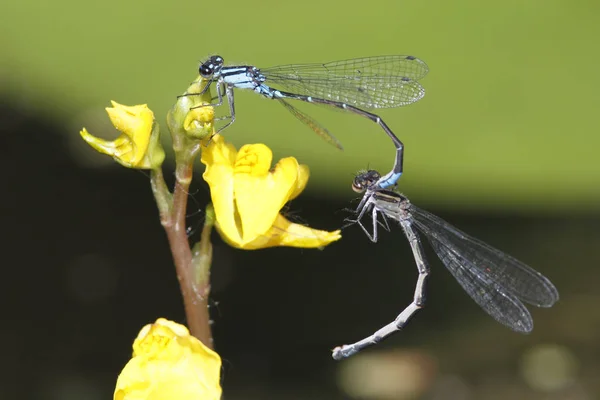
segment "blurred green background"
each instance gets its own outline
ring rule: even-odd
[[[148,103],[160,119],[196,74],[198,63],[211,54],[220,54],[229,63],[266,67],[285,63],[318,62],[382,54],[412,54],[424,59],[430,67],[430,75],[422,82],[428,92],[422,101],[406,108],[381,111],[381,115],[406,144],[406,172],[401,189],[436,203],[467,207],[511,207],[517,209],[597,209],[600,198],[600,164],[596,153],[600,142],[596,104],[600,75],[596,71],[600,58],[598,48],[600,4],[595,2],[533,1],[476,2],[412,1],[333,2],[227,1],[223,3],[142,1],[88,3],[59,0],[51,3],[35,1],[13,2],[3,5],[2,43],[3,51],[2,84],[32,107],[38,107],[59,121],[69,121],[90,110],[101,110],[112,99],[125,104]],[[344,153],[328,146],[274,103],[249,93],[237,93],[238,121],[225,135],[236,144],[265,142],[281,155],[294,155],[310,165],[314,174],[310,190],[342,194],[348,186],[352,172],[370,166],[386,171],[392,163],[393,152],[386,137],[374,124],[355,116],[320,110],[309,110],[345,144]],[[93,129],[88,117],[77,121]]]
[[[6,274],[1,292],[7,323],[0,338],[8,346],[1,376],[0,398],[49,399],[110,398],[116,376],[129,355],[131,342],[141,326],[161,316],[183,321],[183,313],[165,239],[143,174],[127,171],[85,146],[77,133],[84,125],[92,133],[108,137],[113,134],[104,110],[112,99],[123,104],[147,103],[163,123],[163,140],[170,142],[163,117],[196,74],[199,63],[212,53],[222,55],[227,63],[268,66],[390,54],[412,54],[427,62],[431,73],[422,81],[427,96],[416,104],[379,113],[407,146],[400,190],[422,207],[436,212],[464,230],[526,261],[556,282],[562,301],[551,310],[535,311],[536,328],[531,336],[515,335],[489,318],[472,303],[430,252],[433,273],[428,306],[395,338],[355,359],[338,364],[329,359],[329,348],[362,337],[393,318],[411,299],[416,271],[399,227],[373,246],[356,227],[343,232],[345,239],[322,252],[282,248],[252,253],[231,250],[215,234],[214,295],[220,305],[215,313],[215,336],[223,361],[226,399],[348,399],[595,399],[600,395],[599,245],[600,177],[598,118],[600,3],[589,1],[386,1],[304,2],[264,1],[126,1],[82,2],[59,0],[7,2],[0,5],[0,74],[2,158],[7,184],[3,198]],[[237,145],[263,141],[275,151],[275,159],[291,155],[310,166],[312,177],[306,192],[290,209],[316,228],[335,229],[346,215],[342,211],[356,195],[348,189],[355,171],[368,167],[388,171],[394,150],[380,128],[362,118],[308,105],[302,108],[323,123],[345,146],[343,153],[328,145],[276,104],[249,92],[236,91],[237,122],[223,134]],[[199,181],[190,206],[192,214],[208,202],[207,188]],[[189,216],[192,229],[201,225],[201,214]]]

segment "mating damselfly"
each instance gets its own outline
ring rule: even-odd
[[[539,307],[551,307],[560,297],[554,285],[544,276],[518,260],[457,229],[440,218],[415,206],[404,196],[394,191],[378,188],[376,184],[381,175],[376,171],[370,170],[358,175],[353,181],[353,189],[358,192],[366,192],[356,211],[357,217],[349,222],[358,223],[373,242],[377,241],[378,218],[381,214],[387,228],[387,218],[394,220],[400,224],[410,244],[418,271],[418,278],[412,303],[399,314],[395,320],[364,339],[352,344],[338,347],[333,350],[333,358],[338,360],[352,355],[366,347],[376,344],[395,332],[401,330],[415,313],[425,305],[425,285],[430,269],[425,257],[418,232],[423,233],[439,258],[462,287],[479,306],[496,320],[517,332],[528,333],[533,329],[533,321],[531,315],[523,302]],[[361,222],[362,217],[370,212],[374,231],[370,233]]]
[[[362,109],[392,108],[411,104],[421,99],[426,92],[418,81],[427,74],[428,68],[425,62],[413,56],[401,55],[391,55],[352,59],[327,63],[293,64],[260,69],[251,65],[225,66],[223,58],[219,56],[212,56],[199,66],[199,73],[208,83],[200,94],[204,93],[212,83],[216,83],[218,102],[210,105],[220,106],[226,96],[229,105],[230,121],[218,129],[218,133],[233,123],[235,119],[234,89],[249,89],[267,98],[276,100],[295,116],[328,142],[341,149],[341,144],[330,132],[314,119],[290,104],[287,100],[296,100],[335,107],[361,116],[378,124],[392,140],[396,149],[395,163],[391,171],[379,180],[378,186],[383,188],[393,186],[402,175],[404,145],[382,119],[377,115]],[[271,84],[288,89],[288,91],[271,88]]]

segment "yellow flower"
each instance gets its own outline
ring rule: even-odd
[[[309,176],[309,168],[305,165],[300,165],[294,157],[283,158],[271,171],[272,153],[268,147],[262,144],[244,145],[238,153],[233,145],[226,143],[222,137],[217,134],[202,153],[201,160],[206,166],[203,177],[210,187],[217,222],[216,227],[223,239],[233,247],[250,250],[276,246],[286,246],[310,248],[321,247],[341,238],[340,231],[326,232],[290,222],[279,213],[284,204],[296,197],[305,189]]]
[[[192,109],[186,115],[183,125],[183,129],[192,137],[201,139],[212,135],[214,128],[213,129],[214,117],[214,108],[207,106],[208,107],[203,107]]]
[[[133,343],[133,358],[128,362],[119,376],[114,394],[114,400],[220,400],[222,390],[219,382],[220,378],[221,360],[218,354],[208,348],[197,339],[189,334],[188,330],[185,326],[160,318],[153,324],[144,326]]]
[[[154,122],[153,112],[145,105],[125,106],[112,101],[113,107],[105,108],[113,124],[122,134],[113,141],[107,141],[93,136],[84,128],[80,133],[83,139],[97,151],[111,156],[122,165],[129,168],[150,169],[159,167],[165,158],[165,154],[159,140],[159,128]]]
[[[214,118],[215,114],[213,106],[209,106],[212,99],[210,88],[206,89],[206,85],[212,83],[199,76],[185,91],[182,96],[178,97],[177,101],[167,114],[167,124],[173,137],[173,142],[177,152],[177,142],[186,138],[194,140],[208,138],[213,135],[214,129]]]

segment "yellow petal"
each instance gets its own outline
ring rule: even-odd
[[[125,106],[111,100],[113,107],[107,107],[106,110],[114,126],[125,135],[130,138],[134,151],[127,153],[121,154],[122,161],[134,165],[138,164],[143,158],[147,151],[150,140],[154,118],[153,112],[145,104],[133,106]],[[124,158],[126,154],[128,157]]]
[[[309,227],[291,222],[281,215],[278,215],[273,225],[266,234],[256,237],[253,241],[245,243],[234,243],[224,239],[229,244],[233,247],[248,250],[253,250],[265,248],[282,246],[308,248],[321,248],[341,238],[341,230],[332,231],[332,232],[314,229]],[[216,229],[219,230],[218,224]]]
[[[293,193],[290,195],[289,200],[295,199],[305,188],[308,182],[310,175],[310,171],[307,165],[299,164],[298,167],[298,173],[297,177],[296,186]]]
[[[112,156],[115,154],[117,146],[116,141],[107,141],[100,138],[94,136],[89,133],[85,127],[80,132],[81,137],[92,147],[99,152],[105,154]]]
[[[280,211],[296,188],[296,184],[298,173],[298,164],[296,159],[292,157],[285,158],[279,161],[272,172],[268,171],[273,157],[270,149],[263,145],[255,145],[251,146],[243,146],[249,151],[242,157],[242,149],[238,155],[234,172],[234,193],[242,227],[242,242],[248,242],[267,233]]]
[[[214,108],[210,105],[212,97],[210,87],[211,81],[198,76],[190,85],[182,95],[178,97],[176,102],[167,114],[167,124],[171,133],[174,138],[181,138],[182,135],[192,139],[205,139],[211,137],[214,131]]]
[[[169,399],[186,400],[195,400],[199,399],[216,400],[221,398],[220,376],[221,360],[217,353],[209,349],[191,335],[185,327],[164,319],[158,319],[155,324],[144,326],[134,343],[134,356],[125,367],[118,379],[114,395],[114,400],[165,400]]]
[[[233,173],[237,152],[235,148],[232,144],[226,143],[222,136],[218,135],[212,138],[210,144],[202,151],[201,158],[201,162],[207,166],[203,177],[210,187],[211,191],[211,196],[217,221],[223,231],[230,237],[232,241],[238,242],[242,240],[241,235],[241,225],[240,225],[234,198],[234,182]]]
[[[154,114],[148,107],[146,104],[131,106],[126,106],[111,100],[112,107],[107,107],[106,110],[114,126],[120,131],[131,136],[133,136],[138,130],[148,131],[154,120]]]
[[[83,139],[95,149],[100,152],[111,156],[118,162],[126,167],[147,169],[156,168],[162,164],[165,154],[159,140],[159,129],[154,124],[154,116],[152,112],[146,105],[131,106],[125,106],[112,101],[113,107],[106,110],[113,124],[122,134],[113,141],[107,141],[93,136],[84,128],[80,133]]]
[[[217,135],[203,152],[201,160],[207,167],[203,176],[210,186],[216,219],[215,227],[225,242],[236,248],[247,249],[257,249],[276,246],[321,247],[341,238],[340,231],[327,232],[292,223],[280,215],[281,208],[291,199],[299,195],[306,186],[310,173],[307,165],[299,165],[296,159],[292,157],[281,159],[271,170],[272,152],[268,147],[262,144],[244,145],[237,154],[232,145],[227,145],[221,137]]]
[[[183,123],[183,128],[190,136],[201,139],[212,135],[214,118],[214,108],[210,106],[200,107],[192,109],[187,113]]]

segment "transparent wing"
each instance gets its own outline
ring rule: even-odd
[[[440,218],[411,204],[410,211],[417,226],[421,230],[427,235],[438,255],[472,297],[489,313],[501,322],[494,308],[502,304],[492,302],[507,302],[514,301],[513,296],[530,304],[541,307],[551,307],[560,297],[554,285],[544,276],[518,260],[457,229]],[[491,298],[487,300],[475,297],[483,297],[497,296],[489,293],[491,287],[507,300]],[[465,283],[460,280],[461,276],[470,277],[473,283]],[[488,310],[481,302],[485,301],[492,301]],[[511,312],[516,313],[514,304]],[[490,284],[488,288],[479,285]],[[470,290],[464,285],[470,285]]]
[[[276,99],[289,111],[298,119],[309,127],[322,138],[326,141],[339,149],[344,150],[341,144],[328,130],[315,120],[298,109],[294,107],[283,99]]]
[[[291,92],[345,103],[365,108],[392,108],[414,103],[423,97],[425,93],[424,88],[417,82],[427,74],[428,68],[424,61],[412,56],[400,55],[391,55],[338,61],[324,64],[304,64],[286,65],[261,69],[267,80],[267,84],[276,84]]]
[[[426,76],[429,70],[427,64],[423,61],[413,56],[405,55],[389,55],[385,56],[380,56],[351,59],[326,63],[294,64],[290,64],[260,69],[264,74],[273,75],[282,75],[305,76],[309,78],[320,77],[327,75],[331,77],[349,78],[350,77],[372,77],[391,76],[404,77],[414,80],[419,80]]]
[[[518,332],[529,333],[533,328],[533,320],[527,308],[513,295],[506,293],[505,289],[497,283],[479,274],[471,261],[467,259],[426,230],[423,226],[417,223],[417,227],[423,230],[437,255],[462,287],[479,306],[496,320],[501,323]]]

